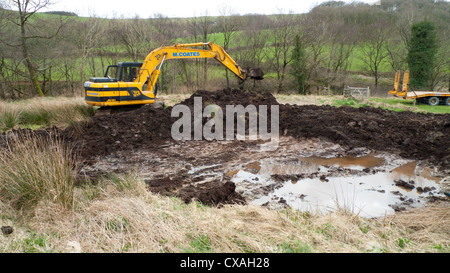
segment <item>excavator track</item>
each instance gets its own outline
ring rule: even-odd
[[[106,106],[98,108],[95,112],[94,116],[100,116],[116,114],[118,113],[132,111],[139,109],[145,105],[149,105],[150,107],[159,108],[164,108],[165,106],[164,102],[160,101],[156,101],[155,103],[151,104],[130,105],[116,106]]]

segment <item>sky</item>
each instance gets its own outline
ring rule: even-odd
[[[154,17],[155,14],[161,14],[170,17],[189,17],[206,15],[213,16],[221,15],[220,10],[231,10],[233,14],[238,14],[242,15],[251,13],[262,14],[287,13],[291,11],[294,13],[308,13],[314,6],[327,1],[323,0],[225,0],[172,0],[168,2],[151,0],[123,0],[119,1],[115,0],[52,0],[53,4],[43,11],[64,11],[75,12],[78,16],[110,18],[116,17],[117,18],[123,17],[128,18],[134,17],[145,18]],[[377,0],[358,0],[361,2],[372,4]],[[349,0],[344,0],[344,2],[352,2]]]

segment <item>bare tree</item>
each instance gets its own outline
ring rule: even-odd
[[[192,42],[209,42],[209,38],[212,31],[212,19],[209,17],[207,9],[200,17],[195,16],[189,19],[188,24],[187,22],[189,33],[192,38]],[[208,59],[204,58],[203,60],[195,59],[196,77],[196,86],[199,87],[201,82],[205,87],[208,80]],[[202,67],[203,65],[203,74],[201,77],[202,80],[200,82],[200,62],[203,62]]]
[[[8,0],[10,6],[18,10],[18,13],[9,13],[9,20],[11,23],[19,28],[20,37],[18,44],[13,44],[9,43],[10,46],[16,47],[20,47],[23,59],[29,72],[29,78],[34,88],[38,95],[45,96],[38,81],[37,67],[30,54],[29,47],[30,40],[35,39],[50,39],[56,36],[62,26],[62,22],[52,34],[43,36],[39,32],[40,28],[32,24],[34,24],[30,19],[40,10],[51,5],[51,0],[45,0],[33,1],[31,0]]]
[[[125,47],[129,55],[136,63],[143,54],[148,54],[151,42],[153,38],[152,35],[153,34],[150,23],[150,20],[144,20],[137,17],[131,19],[117,20],[113,31],[117,37],[119,37],[120,41]]]
[[[328,41],[328,26],[324,20],[322,19],[323,15],[315,11],[308,14],[301,19],[300,33],[302,34],[301,38],[304,45],[307,49],[306,53],[309,64],[307,66],[307,71],[306,82],[316,78],[324,79],[323,75],[319,75],[319,71],[321,67],[325,66],[326,60],[325,48]]]
[[[327,31],[329,39],[329,47],[328,64],[327,66],[331,72],[331,77],[328,77],[333,81],[344,71],[346,71],[349,66],[350,57],[354,51],[358,40],[358,35],[354,35],[358,33],[358,27],[354,25],[345,23],[342,18],[332,18],[329,22],[329,27]]]
[[[209,42],[209,38],[212,31],[212,24],[211,19],[207,10],[201,15],[203,16],[200,18],[199,27],[199,31],[203,42]],[[208,60],[206,57],[203,61],[203,75],[202,79],[205,81],[201,81],[206,84],[208,80]]]
[[[85,77],[85,69],[88,58],[93,54],[94,49],[98,47],[102,40],[102,34],[103,32],[102,27],[100,24],[100,19],[96,18],[90,18],[85,21],[80,21],[74,22],[72,29],[72,33],[68,33],[74,41],[75,46],[76,45],[81,63],[80,68],[80,78],[82,81]]]
[[[268,42],[269,35],[267,31],[263,31],[268,28],[269,28],[270,22],[266,15],[248,15],[243,19],[246,20],[244,25],[243,23],[243,35],[240,35],[238,41],[240,45],[239,55],[239,59],[241,63],[245,66],[252,67],[259,67],[262,65],[265,54],[264,49]]]
[[[282,91],[283,87],[283,83],[285,79],[286,73],[286,69],[288,65],[292,60],[292,54],[291,54],[293,42],[295,35],[298,31],[295,27],[295,20],[293,12],[288,14],[279,14],[275,16],[275,23],[271,29],[273,36],[273,45],[269,48],[271,52],[267,53],[268,58],[270,65],[277,75],[278,87],[278,92]]]
[[[220,30],[223,34],[224,39],[223,48],[228,51],[231,42],[236,34],[241,28],[241,19],[239,15],[237,15],[233,9],[226,5],[222,5],[219,9],[219,13],[218,22]],[[228,69],[226,69],[226,79],[227,87],[230,86],[229,82]]]
[[[160,13],[158,13],[153,16],[155,17],[148,22],[152,25],[147,25],[147,30],[152,36],[152,40],[160,44],[173,43],[173,40],[181,36],[181,32],[179,31],[178,22],[177,20],[174,20]],[[152,28],[156,29],[156,34],[152,29]]]
[[[374,77],[375,81],[375,87],[378,88],[378,80],[380,76],[380,68],[386,60],[388,53],[386,47],[388,37],[389,29],[389,23],[383,20],[378,20],[378,21],[368,26],[370,27],[361,31],[367,35],[365,41],[360,44],[359,47],[362,53],[361,59],[367,66]]]

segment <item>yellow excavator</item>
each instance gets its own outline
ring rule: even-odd
[[[173,59],[208,58],[215,59],[221,63],[243,81],[249,77],[256,80],[263,80],[263,74],[260,68],[255,68],[243,69],[226,53],[222,47],[211,42],[203,43],[178,44],[158,48],[150,52],[143,63],[127,62],[122,62],[108,67],[103,77],[93,77],[88,81],[84,83],[85,95],[85,100],[88,105],[103,107],[126,106],[150,104],[155,103],[155,97],[157,93],[157,79],[161,72],[161,67],[166,60]],[[206,46],[207,49],[197,49]]]

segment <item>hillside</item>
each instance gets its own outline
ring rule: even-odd
[[[109,19],[78,17],[64,11],[41,14],[29,12],[25,28],[25,40],[21,40],[21,30],[10,21],[18,17],[18,12],[3,10],[0,14],[0,22],[3,38],[0,47],[0,98],[15,98],[36,95],[36,84],[31,84],[31,78],[36,78],[44,95],[79,94],[83,82],[92,76],[102,76],[107,66],[122,61],[141,61],[151,50],[164,44],[179,42],[211,41],[223,45],[232,57],[243,67],[261,67],[266,74],[265,84],[260,87],[269,91],[295,93],[297,88],[292,75],[292,59],[293,41],[297,35],[301,38],[306,57],[303,63],[306,74],[306,91],[313,94],[328,86],[334,91],[340,93],[345,86],[370,86],[375,94],[382,94],[392,86],[395,71],[408,69],[405,59],[411,24],[426,19],[435,24],[439,43],[439,50],[431,85],[438,90],[448,90],[449,56],[450,3],[443,1],[417,0],[412,1],[388,0],[377,6],[358,3],[347,4],[337,1],[326,2],[314,8],[308,14],[248,15],[233,15],[217,17],[204,16],[180,19],[170,18],[160,15],[147,19]],[[226,87],[225,77],[231,77],[214,61],[184,61],[178,63],[168,62],[163,68],[160,84],[162,92],[189,92],[218,83]],[[24,58],[25,50],[16,50],[18,44],[20,48],[25,48],[28,57]]]

